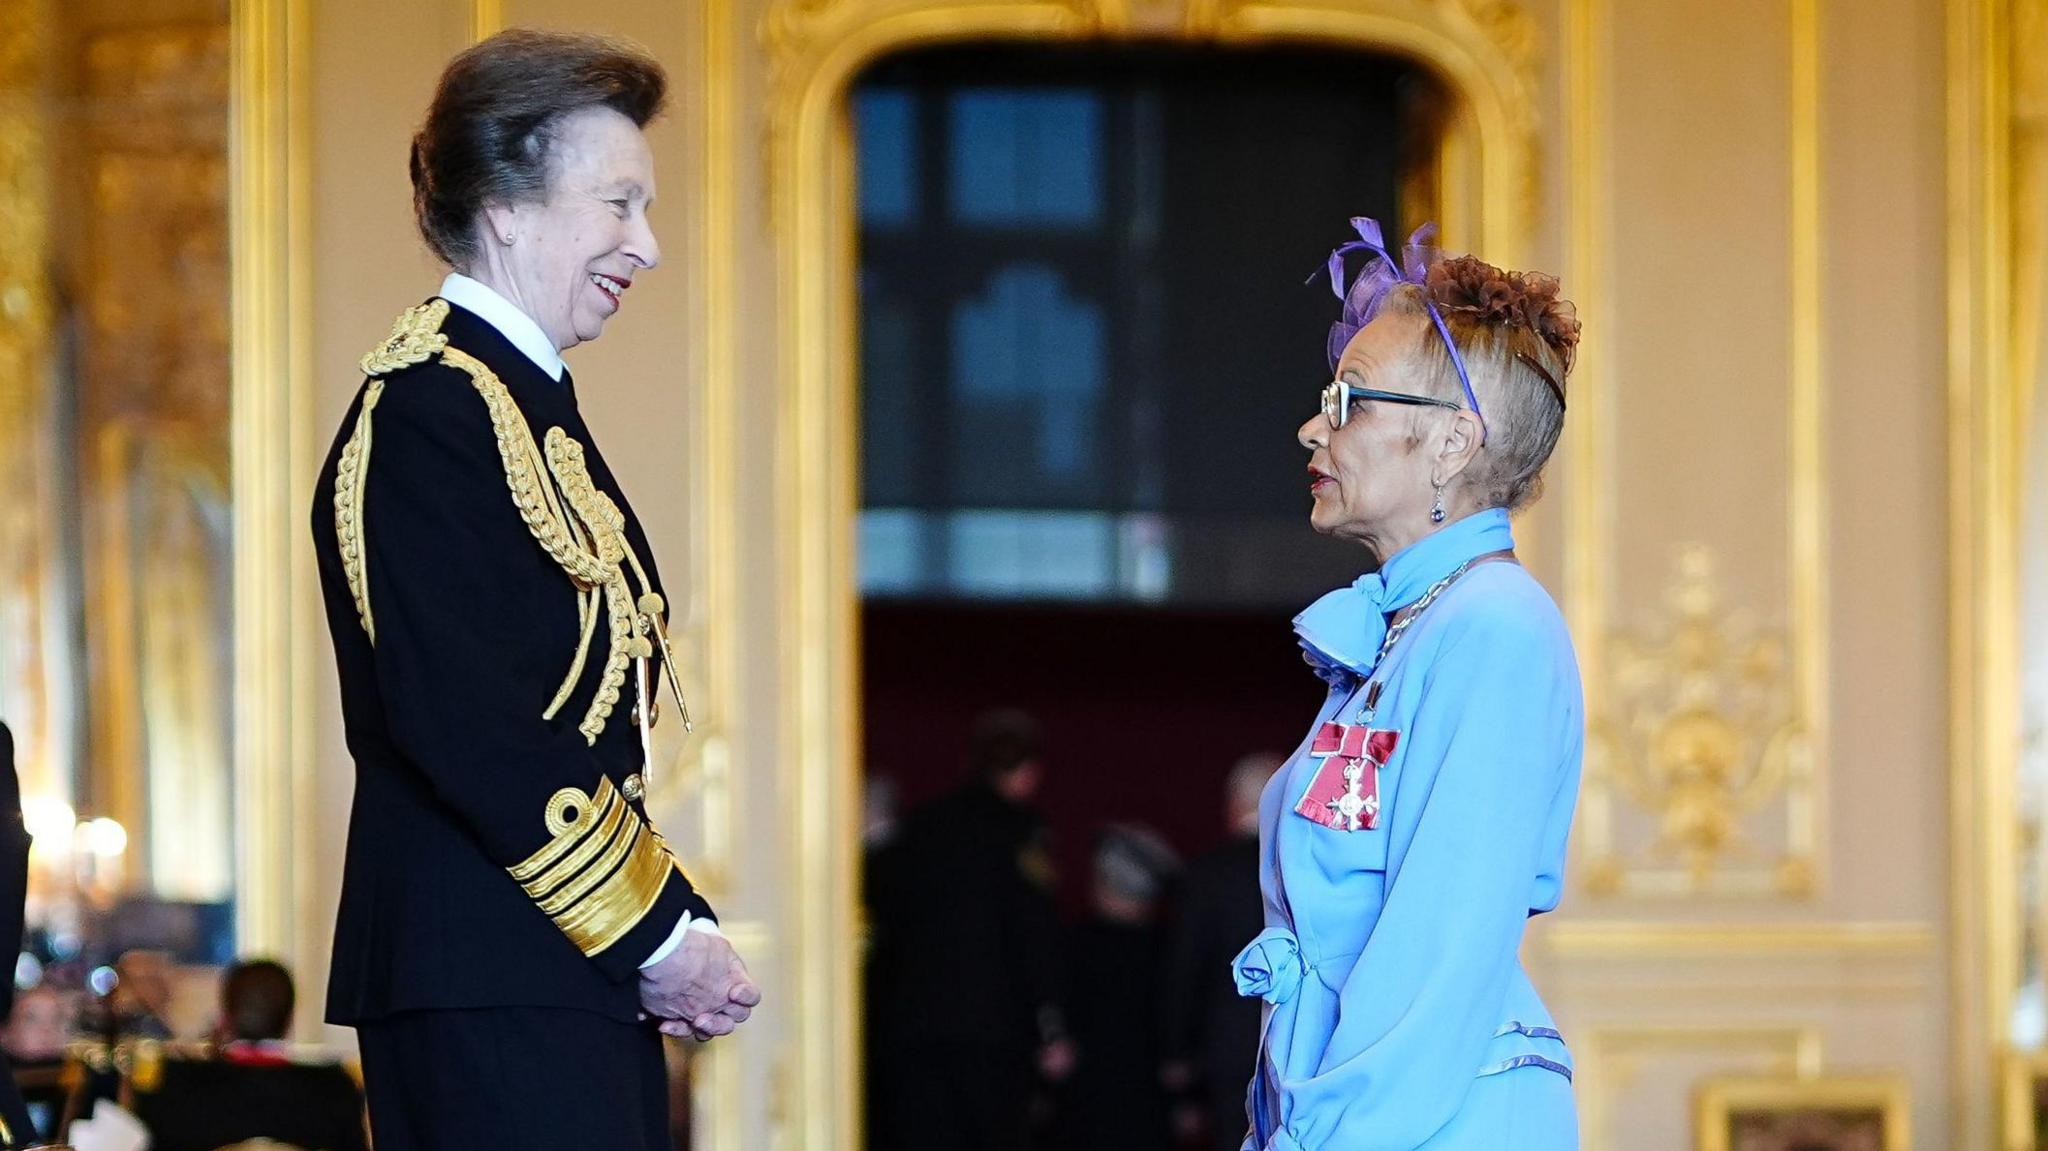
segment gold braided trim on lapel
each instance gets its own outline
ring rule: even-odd
[[[584,638],[574,654],[570,669],[542,716],[551,720],[580,683],[595,624],[592,595],[602,594],[609,623],[605,663],[596,690],[577,729],[593,745],[619,701],[629,660],[651,654],[652,646],[638,617],[626,567],[641,571],[624,535],[624,518],[610,498],[596,490],[584,465],[582,446],[558,426],[547,431],[548,450],[544,455],[509,391],[489,367],[457,347],[443,350],[442,361],[467,373],[488,410],[513,503],[533,537],[577,585]]]
[[[435,299],[401,313],[387,338],[360,359],[359,366],[368,380],[353,431],[338,460],[334,494],[336,532],[346,581],[360,621],[371,644],[375,644],[375,628],[367,581],[362,500],[373,441],[372,416],[384,387],[384,377],[403,368],[424,362],[447,348],[447,337],[439,332],[450,308],[445,300]]]
[[[603,599],[607,628],[606,653],[597,687],[577,729],[593,746],[621,697],[630,660],[653,655],[651,613],[635,608],[654,589],[627,540],[625,518],[615,502],[591,481],[582,445],[558,426],[547,429],[545,453],[503,381],[482,361],[452,345],[440,329],[451,309],[446,300],[436,299],[402,313],[389,337],[360,361],[369,380],[354,429],[338,460],[334,497],[336,528],[347,583],[365,633],[375,642],[375,624],[369,596],[363,496],[373,439],[372,417],[388,374],[436,357],[469,376],[489,415],[508,488],[523,524],[575,585],[581,633],[567,673],[541,716],[551,721],[581,682],[598,623],[597,600]],[[633,578],[640,582],[642,595],[634,595]]]

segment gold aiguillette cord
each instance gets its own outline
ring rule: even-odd
[[[647,617],[662,653],[665,677],[676,700],[682,724],[686,734],[694,730],[680,680],[675,656],[665,624],[665,601],[658,593],[648,592],[640,597],[638,604],[640,612]]]

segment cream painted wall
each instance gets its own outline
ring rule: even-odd
[[[1591,1059],[1579,1083],[1591,1148],[1654,1151],[1689,1146],[1689,1092],[1699,1076],[1779,1067],[1817,1046],[1824,1068],[1890,1067],[1911,1077],[1919,1146],[1948,1145],[1946,987],[1940,928],[1947,917],[1943,268],[1942,13],[1926,0],[1872,0],[1820,10],[1822,444],[1826,485],[1829,772],[1825,881],[1812,899],[1601,899],[1575,889],[1554,924],[1893,925],[1874,945],[1823,931],[1788,951],[1784,935],[1729,933],[1711,954],[1544,935],[1530,952],[1568,1032]],[[1574,0],[1531,3],[1541,36],[1544,202],[1533,250],[1558,269],[1585,228],[1604,238],[1606,299],[1586,299],[1588,321],[1606,325],[1612,513],[1610,624],[1636,627],[1658,612],[1676,544],[1697,539],[1716,550],[1734,602],[1766,625],[1784,626],[1788,591],[1790,6],[1782,0],[1605,3],[1605,178],[1597,219],[1569,218],[1568,86],[1559,36]],[[737,66],[729,198],[733,296],[709,313],[728,319],[736,369],[734,616],[707,622],[734,643],[735,693],[705,703],[739,780],[731,886],[719,906],[748,937],[769,1004],[713,1071],[727,1147],[793,1146],[788,970],[776,948],[798,893],[782,883],[782,711],[775,452],[779,342],[764,144],[769,67],[757,33],[768,0],[740,0],[729,26]],[[603,341],[569,355],[590,420],[647,526],[666,580],[679,587],[708,565],[693,472],[702,441],[703,351],[703,4],[631,1],[596,10],[569,0],[505,0],[506,20],[629,34],[670,64],[676,100],[655,132],[664,266],[645,278]],[[357,385],[353,361],[439,279],[412,233],[403,156],[441,64],[466,41],[470,7],[452,0],[315,4],[311,67],[313,305],[318,435],[323,449]],[[318,898],[303,910],[309,955],[320,953],[331,925],[351,782],[326,661],[319,690]],[[1542,571],[1556,588],[1570,547],[1558,477],[1536,518]],[[697,794],[656,779],[657,806],[685,849],[701,840]],[[317,964],[304,964],[309,1024],[319,1000]]]

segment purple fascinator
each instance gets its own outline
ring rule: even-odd
[[[1333,373],[1348,342],[1377,315],[1393,288],[1403,283],[1425,287],[1428,269],[1440,257],[1432,242],[1436,226],[1429,222],[1414,230],[1404,247],[1398,262],[1385,244],[1380,223],[1368,217],[1353,217],[1350,222],[1361,238],[1340,245],[1328,256],[1328,270],[1332,291],[1344,303],[1341,317],[1331,326],[1326,351]],[[1461,355],[1437,307],[1424,293],[1424,301],[1429,315],[1444,342],[1462,386],[1467,404],[1480,420],[1484,435],[1485,422]],[[1344,281],[1346,259],[1359,251],[1373,255],[1347,290]]]

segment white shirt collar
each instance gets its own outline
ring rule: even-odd
[[[475,314],[503,335],[510,343],[550,377],[559,383],[565,371],[565,365],[558,350],[536,321],[492,288],[479,281],[458,272],[452,272],[444,280],[438,293],[440,297]]]

